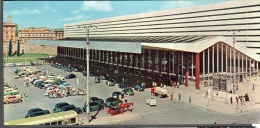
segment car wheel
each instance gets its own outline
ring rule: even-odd
[[[17,103],[17,100],[15,100],[12,102],[13,104]]]
[[[80,114],[83,112],[81,110],[77,112]]]
[[[4,103],[8,104],[10,102],[7,101]]]

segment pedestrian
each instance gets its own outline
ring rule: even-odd
[[[238,100],[239,102],[237,95],[236,97],[236,102],[238,105]]]
[[[127,95],[125,98],[125,103],[127,103]]]
[[[208,91],[206,91],[205,98],[208,98]]]
[[[180,100],[181,100],[181,96],[180,91],[178,95],[179,99]]]
[[[170,99],[173,100],[173,91],[170,95]]]
[[[238,91],[238,85],[237,83],[236,91]]]
[[[254,83],[253,85],[253,89],[251,90],[254,90]]]
[[[24,90],[24,98],[26,98],[27,97],[26,92],[26,90]]]
[[[189,101],[191,104],[191,94],[189,97]]]
[[[26,87],[26,81],[24,79],[24,87]]]
[[[232,104],[233,103],[232,96],[230,98],[230,103]]]

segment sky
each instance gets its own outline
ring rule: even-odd
[[[35,28],[43,27],[47,27],[52,29],[63,28],[65,24],[76,22],[107,18],[128,15],[132,14],[136,14],[148,12],[171,9],[188,7],[207,4],[218,3],[227,1],[231,0],[186,0],[182,1],[174,0],[168,1],[164,0],[160,0],[156,1],[151,1],[39,1],[4,1],[3,12],[3,20],[6,21],[8,16],[12,16],[12,22],[17,23],[20,30],[30,27],[37,27]]]

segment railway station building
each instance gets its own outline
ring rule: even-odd
[[[164,84],[168,84],[172,81],[177,82],[186,86],[195,86],[196,89],[203,85],[214,77],[223,77],[231,82],[239,82],[250,81],[258,78],[260,66],[260,1],[249,1],[237,0],[227,2],[176,9],[167,10],[138,14],[72,23],[64,25],[64,39],[58,40],[29,40],[29,43],[34,44],[48,45],[57,46],[57,56],[55,62],[69,64],[78,68],[84,70],[86,66],[86,48],[90,48],[90,68],[91,72],[97,72],[102,70],[106,73],[124,75],[146,81],[147,85],[150,86],[152,81],[159,81]],[[89,45],[86,44],[87,31],[82,28],[90,25],[94,25],[98,29],[89,29]],[[235,81],[232,79],[235,75]]]

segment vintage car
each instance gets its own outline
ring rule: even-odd
[[[111,78],[106,81],[106,85],[111,86],[115,86],[116,82],[115,79]]]
[[[76,78],[76,75],[74,74],[70,74],[66,76],[66,79],[69,79]]]
[[[70,105],[69,105],[61,107],[60,112],[74,110],[76,113],[81,114],[82,112],[82,111],[80,107],[74,107],[76,106],[72,104]]]
[[[108,78],[103,74],[101,76],[100,74],[100,79],[105,80]]]
[[[60,102],[58,103],[57,103],[53,109],[53,111],[54,113],[59,112],[60,112],[60,109],[64,106],[70,105],[66,102]]]
[[[113,97],[118,99],[122,98],[120,99],[124,98],[124,94],[120,92],[116,91],[112,93],[111,97]],[[121,97],[120,98],[120,96],[121,96]]]
[[[156,99],[152,98],[148,98],[147,100],[146,98],[146,103],[151,106],[156,106]]]
[[[16,75],[12,76],[15,78],[13,79],[17,79],[21,77],[17,75]]]
[[[40,108],[34,108],[29,110],[28,109],[27,115],[26,113],[25,118],[37,116],[48,114],[50,114],[49,110],[43,110]]]
[[[58,78],[62,80],[65,80],[65,77],[63,75],[59,75],[55,78]]]
[[[94,82],[95,83],[100,83],[100,78],[99,77],[95,77]]]
[[[96,97],[90,97],[90,102],[97,102],[99,104],[104,104],[104,100],[100,98]]]
[[[105,107],[109,107],[112,106],[110,105],[115,106],[119,103],[123,103],[122,100],[112,97],[108,97],[110,98],[107,98],[105,103]]]
[[[134,95],[134,92],[132,88],[125,88],[122,90],[123,94],[125,94],[130,96]]]
[[[128,86],[128,84],[124,83],[120,83],[122,84],[118,84],[118,87],[122,89],[129,87]]]
[[[22,100],[20,96],[12,95],[8,95],[4,97],[4,103],[8,104],[9,103],[17,103],[20,102],[18,103],[22,102]]]
[[[5,89],[4,92],[4,96],[8,95],[13,92],[17,92],[19,91],[12,88],[7,88],[9,89]]]
[[[103,110],[104,108],[104,104],[100,104],[96,102],[90,102],[89,105],[90,109],[89,107],[90,112],[94,111]],[[86,103],[85,103],[82,108],[83,112],[86,112],[86,107],[87,109]]]
[[[18,92],[12,92],[8,94],[9,95],[4,96],[4,98],[8,96],[13,95],[19,98],[22,98],[22,95]]]
[[[144,88],[140,85],[136,85],[132,88],[134,88],[134,90],[140,91],[144,91]]]

